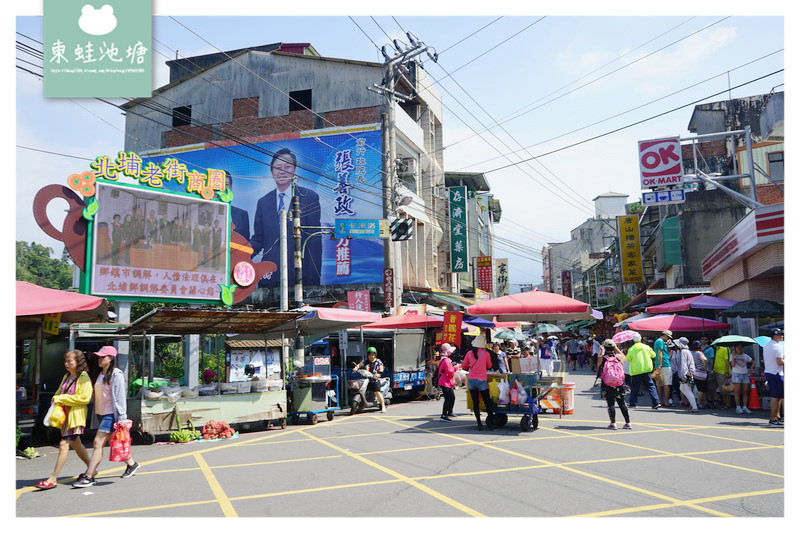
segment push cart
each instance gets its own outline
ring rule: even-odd
[[[495,417],[493,422],[496,427],[504,427],[508,422],[509,415],[521,415],[520,424],[521,431],[526,432],[538,429],[538,414],[546,410],[542,406],[564,406],[563,386],[556,380],[549,378],[542,378],[541,371],[531,373],[487,374],[490,391],[495,391],[501,381],[506,381],[510,387],[514,386],[515,381],[519,381],[528,396],[526,400],[516,405],[508,404],[499,404],[495,399]],[[467,408],[472,409],[471,395],[467,392]],[[483,401],[479,398],[481,411],[486,411]],[[558,409],[559,416],[564,409]],[[490,393],[494,398],[498,395]],[[552,400],[554,396],[559,400]],[[487,416],[487,426],[489,421]]]
[[[299,424],[301,415],[305,415],[308,423],[313,425],[319,422],[318,414],[326,413],[327,421],[332,421],[334,417],[334,411],[340,409],[339,400],[339,378],[335,375],[327,376],[312,376],[296,378],[293,384],[292,397],[292,408],[289,412],[291,424]]]

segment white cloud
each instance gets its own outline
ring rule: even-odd
[[[85,4],[82,8],[79,20],[79,26],[81,30],[88,34],[98,36],[105,35],[113,31],[117,25],[117,20],[114,14],[113,7],[109,5],[104,5],[99,9],[95,9],[91,4]]]

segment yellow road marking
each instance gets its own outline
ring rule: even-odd
[[[619,482],[618,481],[575,469],[564,465],[560,465],[555,463],[509,450],[506,450],[493,445],[476,441],[472,441],[474,444],[529,460],[558,468],[586,477],[638,492],[674,503],[678,501],[677,499],[648,490]],[[688,505],[697,510],[720,516],[731,516],[731,515],[695,505]],[[471,441],[461,437],[446,435],[447,437],[464,441]],[[392,421],[390,422],[401,426],[410,427],[403,424]]]
[[[783,493],[785,489],[772,489],[745,493],[729,494],[725,495],[694,499],[672,504],[667,503],[605,511],[578,515],[572,515],[575,517],[595,517],[612,516],[631,513],[683,506],[687,504],[695,504],[708,503],[755,496]]]
[[[306,433],[311,438],[325,445],[334,449],[340,453],[344,453],[353,458],[383,472],[408,484],[461,511],[470,516],[481,517],[485,515],[458,502],[410,478],[385,467],[375,462],[344,449],[332,443],[326,441],[313,435]]]
[[[238,516],[233,506],[212,471],[200,453],[193,455],[198,464],[206,480],[222,510],[224,517],[236,517]]]
[[[686,430],[674,430],[681,433],[711,438],[724,440],[728,440],[734,442],[738,442],[746,444],[751,444],[755,445],[764,443],[760,443],[727,437],[723,437],[715,435],[708,435],[700,433],[696,433]],[[770,445],[772,446],[781,448],[785,447],[782,445]]]

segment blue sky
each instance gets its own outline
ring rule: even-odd
[[[447,171],[484,171],[503,210],[496,257],[508,257],[512,284],[541,282],[540,251],[544,243],[569,240],[569,231],[594,214],[591,199],[607,191],[629,194],[632,202],[640,197],[636,141],[677,135],[688,137],[687,127],[695,101],[710,102],[783,90],[784,52],[784,19],[780,16],[753,16],[736,8],[743,3],[712,2],[702,15],[692,16],[692,4],[679,2],[681,16],[654,16],[634,10],[638,16],[598,16],[590,11],[563,11],[557,15],[531,13],[502,16],[498,12],[455,18],[446,13],[423,17],[401,14],[334,16],[325,3],[313,11],[329,16],[267,16],[264,8],[245,1],[226,11],[236,16],[180,16],[189,12],[210,15],[220,8],[205,2],[154,2],[156,14],[153,27],[156,88],[167,82],[166,60],[275,42],[310,42],[323,56],[382,62],[378,47],[388,42],[388,37],[406,39],[401,29],[410,31],[440,53],[438,65],[427,61],[426,70],[435,81],[444,106],[444,162]],[[95,101],[43,99],[39,80],[24,72],[16,71],[16,145],[26,147],[9,150],[16,158],[16,239],[47,244],[60,253],[63,246],[47,237],[36,225],[31,214],[32,197],[43,185],[63,182],[69,174],[87,169],[89,157],[116,153],[124,144],[124,118],[118,109]],[[17,17],[14,30],[41,41],[41,17]],[[38,13],[32,6],[18,7],[18,16]],[[403,11],[420,14],[425,9],[413,3]],[[59,206],[53,204],[51,217],[57,218]],[[28,148],[65,154],[48,155]],[[511,165],[537,156],[536,161]],[[639,121],[645,122],[604,135]],[[780,2],[772,13],[781,15]]]

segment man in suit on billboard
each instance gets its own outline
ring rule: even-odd
[[[272,178],[275,182],[276,188],[259,199],[255,213],[253,237],[250,241],[254,251],[254,256],[263,250],[262,261],[271,261],[280,269],[280,259],[279,210],[285,209],[287,213],[288,280],[290,286],[294,284],[294,270],[293,265],[294,243],[292,232],[292,208],[293,192],[299,199],[301,215],[300,224],[305,227],[319,227],[321,217],[319,196],[314,191],[299,186],[295,183],[296,157],[287,147],[275,153],[270,164]],[[322,244],[320,236],[309,237],[318,229],[303,229],[301,232],[305,250],[303,261],[303,285],[308,286],[320,286],[320,274],[322,263]],[[270,279],[262,279],[259,283],[260,287],[279,287],[280,275],[279,271],[273,274]]]

